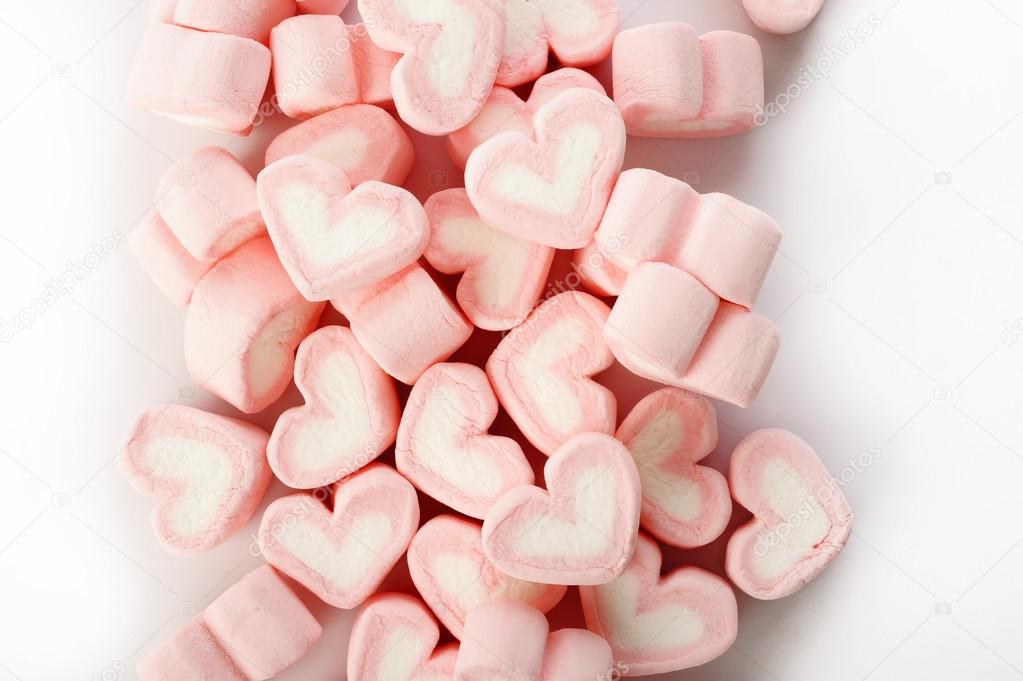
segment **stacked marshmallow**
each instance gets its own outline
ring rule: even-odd
[[[278,107],[301,122],[274,139],[255,178],[225,148],[205,147],[178,161],[159,183],[155,211],[132,236],[133,250],[158,287],[184,310],[185,359],[194,381],[244,414],[266,411],[293,382],[304,402],[281,413],[270,433],[239,419],[172,404],[149,410],[133,426],[122,451],[121,467],[137,491],[158,499],[152,515],[156,537],[167,550],[188,555],[214,550],[253,518],[273,477],[296,491],[267,505],[255,536],[267,565],[248,575],[147,656],[138,668],[141,680],[269,679],[297,660],[318,639],[321,628],[283,577],[337,609],[360,608],[349,640],[347,674],[354,681],[578,681],[669,672],[704,664],[727,651],[739,631],[735,587],[759,600],[786,597],[816,577],[841,549],[852,530],[850,508],[813,449],[793,434],[770,429],[749,435],[733,452],[727,477],[703,462],[718,446],[716,400],[747,407],[762,389],[780,344],[774,324],[752,311],[780,242],[778,225],[761,211],[725,194],[700,194],[682,181],[645,169],[623,170],[628,134],[693,137],[747,131],[763,98],[763,67],[756,39],[725,31],[699,36],[686,24],[661,24],[617,33],[618,11],[610,0],[480,0],[358,1],[365,24],[347,27],[337,15],[346,3],[323,0],[176,0],[148,33],[130,88],[134,99],[155,112],[236,134],[250,128],[272,65]],[[401,122],[423,133],[447,136],[448,152],[465,171],[465,188],[436,192],[424,203],[401,186],[415,162],[414,143],[394,115],[375,105],[392,101]],[[735,500],[753,516],[728,538],[723,576],[687,565],[661,575],[661,544],[695,550],[725,535]],[[621,419],[615,394],[599,381],[614,363],[661,385]],[[557,250],[568,250],[587,288],[543,297]],[[572,587],[578,588],[587,629],[550,631],[546,617]],[[483,366],[451,360],[477,329],[504,334]],[[418,595],[376,592],[403,558]],[[585,70],[613,52],[614,101]],[[420,494],[451,509],[421,524]],[[521,438],[490,432],[503,409]],[[347,319],[347,326],[319,323],[328,303]],[[508,88],[537,79],[525,101]],[[453,296],[434,273],[458,277]],[[544,74],[549,52],[566,67]],[[443,625],[454,641],[440,645]]]

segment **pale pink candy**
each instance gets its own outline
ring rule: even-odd
[[[268,41],[271,29],[296,13],[295,0],[177,0],[174,16],[174,24],[204,31],[240,36],[264,43]]]
[[[621,674],[621,670],[615,662],[610,646],[603,638],[587,630],[579,629],[561,629],[550,634],[547,638],[541,681],[604,681],[616,678],[615,673]]]
[[[606,95],[604,88],[593,76],[582,70],[571,68],[563,68],[540,77],[535,83],[528,100],[524,101],[512,90],[505,87],[495,86],[479,114],[467,125],[447,136],[448,153],[457,166],[464,168],[471,152],[483,142],[502,132],[518,132],[531,137],[533,130],[533,119],[537,111],[545,104],[563,92],[575,88],[588,89]],[[532,6],[532,2],[518,0]]]
[[[246,524],[255,511],[272,477],[264,455],[269,434],[254,425],[185,406],[171,404],[149,410],[139,417],[128,434],[120,454],[120,468],[136,490],[159,500],[152,512],[152,524],[158,540],[164,548],[176,554],[189,555],[205,552],[220,544]]]
[[[436,621],[426,606],[416,598],[404,594],[386,593],[374,596],[368,600],[355,618],[348,645],[347,681],[451,681],[458,649],[455,645],[436,647],[441,634]]]
[[[128,240],[132,252],[154,283],[168,299],[178,306],[185,306],[191,298],[192,292],[200,279],[214,266],[214,262],[199,260],[187,252],[160,216],[154,209],[131,233]]]
[[[753,22],[762,30],[772,33],[784,35],[795,33],[804,29],[813,21],[823,6],[825,0],[743,0],[743,6]]]
[[[614,356],[603,339],[602,332],[610,311],[604,303],[588,294],[569,291],[544,301],[523,324],[511,331],[493,352],[486,365],[486,370],[501,404],[527,439],[542,452],[550,455],[575,434],[587,432],[613,433],[616,422],[616,399],[611,391],[592,380],[593,376],[609,368],[614,362]]]
[[[519,601],[511,600],[493,601],[471,611],[466,618],[465,629],[455,668],[454,681],[540,681],[549,626],[546,619],[541,612]]]
[[[408,268],[370,287],[332,300],[332,305],[348,318],[352,330],[362,346],[385,372],[408,385],[413,385],[429,367],[444,361],[467,341],[473,332],[473,327],[427,272],[416,263]]]
[[[691,138],[724,136],[745,132],[753,128],[764,105],[764,81],[762,53],[757,39],[747,35],[728,31],[714,31],[701,36],[687,23],[665,22],[646,25],[624,31],[615,38],[612,58],[615,102],[620,106],[630,134],[648,137],[676,137]]]
[[[375,180],[398,186],[404,183],[414,163],[415,155],[412,143],[405,131],[389,113],[373,105],[356,104],[338,108],[293,126],[276,137],[267,148],[264,162],[267,166],[287,156],[298,155],[311,156],[333,164],[345,173],[351,183],[356,186],[366,181]]]
[[[202,260],[219,260],[243,243],[263,234],[265,230],[256,199],[255,180],[230,152],[218,146],[208,146],[197,150],[176,162],[161,178],[157,193],[156,204],[161,216],[180,242],[193,257]]]
[[[495,227],[510,234],[557,248],[582,248],[590,242],[603,214],[624,159],[626,135],[621,116],[613,102],[596,92],[575,88],[562,93],[540,108],[533,121],[533,139],[516,132],[502,133],[488,140],[475,149],[468,159],[465,176],[468,195],[481,216]]]
[[[477,523],[452,515],[441,515],[428,522],[419,530],[409,546],[408,563],[412,579],[418,591],[439,619],[456,638],[462,637],[467,613],[487,603],[497,600],[520,600],[545,613],[557,605],[566,593],[565,586],[539,584],[517,579],[500,572],[485,556],[482,543],[481,526]]]
[[[299,13],[306,14],[338,15],[343,11],[348,4],[350,0],[295,0]]]
[[[156,22],[147,29],[128,78],[127,97],[130,104],[185,124],[233,134],[246,135],[250,132],[270,76],[271,55],[266,46],[252,40],[231,35],[211,33]]]
[[[731,515],[731,499],[726,478],[718,470],[697,464],[712,453],[717,444],[718,432],[716,412],[710,402],[699,396],[674,388],[665,388],[650,394],[640,401],[619,427],[616,436],[629,450],[636,462],[642,484],[643,498],[641,524],[646,531],[665,543],[684,548],[696,548],[712,542],[724,532]]]
[[[242,673],[218,640],[199,617],[191,620],[173,633],[147,654],[139,663],[136,670],[139,681],[180,681],[184,679],[201,679],[205,681],[250,681],[248,676]]]
[[[504,494],[489,512],[483,526],[483,543],[487,557],[502,571],[517,578],[541,583],[573,585],[608,583],[625,569],[633,552],[641,514],[641,484],[636,466],[628,450],[614,438],[600,433],[584,433],[571,438],[547,462],[544,470],[546,490],[531,486],[518,487]]]
[[[177,0],[155,0],[150,9],[149,20],[150,23],[164,23],[168,24],[173,23],[173,16],[177,2]]]
[[[544,13],[539,3],[528,0],[505,0],[506,29],[500,64],[496,76],[496,85],[509,88],[537,80],[547,69],[549,45],[545,34]]]
[[[270,46],[273,62],[272,70],[277,104],[285,115],[295,118],[305,119],[345,105],[359,102],[361,97],[355,63],[348,39],[348,29],[338,15],[305,14],[287,19],[272,29],[270,36]]]
[[[414,263],[424,251],[429,239],[429,223],[422,206],[412,194],[402,188],[376,181],[367,181],[353,188],[344,172],[331,163],[309,156],[290,156],[276,162],[264,169],[257,178],[257,197],[267,229],[285,269],[300,292],[309,300],[326,300],[370,286]]]
[[[513,439],[489,435],[488,430],[498,414],[498,403],[485,372],[472,364],[435,364],[417,381],[408,398],[398,431],[395,453],[396,466],[417,488],[460,513],[482,519],[498,497],[513,487],[534,482],[533,472],[520,447]]]
[[[731,587],[720,577],[695,567],[681,567],[661,577],[662,558],[657,543],[640,533],[633,559],[620,577],[605,585],[579,588],[588,629],[608,640],[616,660],[629,676],[642,676],[672,672],[699,666],[717,658],[732,646],[737,636],[737,602]]]
[[[573,253],[572,268],[578,275],[585,286],[598,295],[603,296],[616,296],[621,293],[625,285],[627,273],[615,265],[609,256],[594,242],[583,248],[577,250]]]
[[[478,114],[495,81],[505,38],[505,16],[503,0],[420,0],[414,3],[397,3],[392,0],[359,0],[359,9],[374,42],[383,49],[404,54],[392,72],[391,85],[396,107],[402,119],[417,131],[432,135],[444,135],[462,127]]]
[[[401,57],[401,53],[385,50],[377,46],[370,37],[364,23],[348,25],[349,40],[353,51],[358,74],[362,103],[393,107],[393,99],[391,85],[391,74]]]
[[[456,299],[468,318],[479,328],[495,331],[511,329],[521,323],[534,307],[544,288],[555,254],[554,249],[510,235],[494,228],[480,218],[463,189],[451,189],[433,194],[424,205],[432,234],[424,256],[435,269],[445,274],[463,274],[456,291]]]
[[[398,397],[393,380],[380,369],[358,343],[350,330],[339,325],[322,328],[308,336],[299,347],[295,364],[295,383],[305,398],[307,405],[290,409],[282,414],[274,427],[267,449],[267,458],[277,477],[289,486],[298,489],[312,489],[333,483],[365,466],[394,443],[400,416]]]
[[[259,412],[277,400],[291,382],[295,348],[315,327],[324,305],[306,301],[294,287],[279,262],[269,238],[258,238],[247,243],[218,262],[197,285],[186,313],[184,333],[185,359],[192,379],[246,413]]]
[[[800,438],[783,430],[769,429],[755,432],[739,443],[731,458],[729,479],[735,500],[754,514],[754,518],[736,531],[729,540],[726,557],[726,568],[729,578],[745,593],[762,600],[778,599],[796,592],[821,573],[843,548],[852,533],[853,514],[839,487],[815,452]]]
[[[309,589],[330,606],[346,609],[355,608],[373,593],[404,554],[419,524],[420,511],[414,488],[392,468],[381,464],[371,465],[336,484],[333,491],[332,512],[322,503],[320,495],[298,494],[279,499],[269,506],[263,516],[259,532],[260,549],[268,562]]]

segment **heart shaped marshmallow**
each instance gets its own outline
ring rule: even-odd
[[[550,634],[547,638],[541,681],[604,681],[621,677],[621,669],[616,665],[610,645],[601,637],[585,629],[561,629]]]

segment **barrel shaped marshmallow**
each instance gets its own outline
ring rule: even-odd
[[[735,532],[729,540],[726,557],[726,568],[729,578],[744,592],[758,599],[771,600],[792,594],[820,574],[842,549],[851,535],[853,514],[839,487],[815,452],[800,438],[783,430],[769,429],[756,432],[744,439],[732,454],[729,477],[732,493],[737,502],[751,511],[755,517]]]
[[[186,250],[155,209],[132,231],[129,237],[129,247],[135,257],[160,291],[175,304],[183,307],[187,304],[197,283],[213,266],[215,262],[196,259]]]
[[[278,399],[292,379],[295,347],[315,328],[324,304],[307,302],[296,290],[279,262],[269,238],[258,238],[247,243],[218,262],[197,285],[186,312],[184,338],[186,363],[193,380],[246,413],[259,412]]]
[[[349,0],[295,0],[299,13],[306,14],[338,15],[343,11],[348,4]]]
[[[608,641],[619,664],[628,669],[628,676],[642,676],[672,672],[699,666],[719,657],[731,647],[737,636],[737,600],[726,580],[696,567],[681,567],[661,577],[662,555],[655,541],[640,533],[633,559],[620,577],[605,585],[580,587],[580,594],[587,627]]]
[[[689,25],[678,22],[665,22],[637,27],[619,33],[615,39],[612,58],[615,101],[619,104],[630,134],[638,136],[692,138],[726,136],[751,130],[764,104],[764,82],[763,59],[759,43],[751,36],[728,31],[714,31],[701,36]]]
[[[391,76],[402,54],[379,47],[370,37],[365,23],[348,25],[349,38],[353,52],[358,75],[361,103],[374,104],[391,108],[393,104]]]
[[[561,629],[550,634],[547,639],[541,676],[541,681],[601,681],[616,678],[615,673],[620,670],[614,659],[610,646],[603,638],[587,630],[577,629]]]
[[[233,134],[249,134],[269,79],[271,58],[269,49],[258,42],[237,36],[205,32],[158,22],[150,26],[143,39],[128,80],[127,98],[132,105],[187,124]]]
[[[176,554],[189,555],[204,552],[220,544],[246,524],[255,511],[272,478],[265,456],[268,434],[252,424],[184,406],[171,404],[149,410],[139,417],[127,435],[120,457],[120,468],[136,490],[159,500],[152,512],[152,522],[157,539],[164,548]]]
[[[282,414],[275,425],[267,449],[267,458],[277,477],[291,488],[312,489],[331,484],[367,465],[394,443],[399,421],[400,409],[394,381],[381,370],[359,344],[351,330],[338,326],[328,326],[311,333],[299,346],[295,364],[295,383],[307,402],[304,406],[291,408]]]
[[[731,498],[725,477],[715,469],[698,464],[711,453],[717,444],[718,432],[716,412],[710,402],[704,398],[676,388],[665,388],[652,393],[641,400],[620,425],[616,437],[628,448],[636,463],[641,480],[643,497],[641,523],[644,529],[656,538],[668,544],[684,548],[696,548],[712,542],[724,532],[731,515]]]
[[[492,227],[480,217],[463,189],[451,189],[433,194],[426,202],[425,208],[430,224],[430,240],[424,256],[436,270],[446,274],[463,274],[456,292],[456,299],[468,318],[479,328],[496,331],[514,328],[528,316],[543,291],[555,254],[552,248],[511,235]]]
[[[348,29],[338,15],[307,14],[289,18],[273,28],[269,37],[273,64],[272,72],[278,105],[283,113],[294,118],[308,118],[345,105],[360,102],[361,96],[355,62],[348,36]]]
[[[603,250],[595,242],[573,252],[572,267],[584,285],[599,296],[617,296],[623,291],[627,276],[627,272],[619,268]]]
[[[247,38],[264,43],[268,41],[271,29],[296,13],[295,0],[177,0],[174,16],[175,24],[209,32],[228,34]]]
[[[743,0],[743,6],[750,17],[757,26],[763,30],[771,33],[783,35],[795,33],[807,27],[817,15],[823,6],[825,0]]]
[[[462,127],[478,114],[494,84],[505,40],[505,20],[504,3],[500,0],[421,0],[415,3],[396,3],[391,0],[359,0],[359,9],[374,42],[383,49],[404,54],[392,71],[391,84],[395,105],[402,119],[417,131],[432,135],[444,135]]]
[[[540,584],[517,579],[501,572],[487,558],[483,549],[481,526],[477,523],[452,515],[441,515],[424,524],[413,539],[408,552],[409,571],[416,588],[438,618],[457,639],[462,637],[467,613],[495,600],[519,600],[545,613],[559,603],[567,591],[564,586]]]
[[[156,203],[161,216],[184,247],[194,257],[201,260],[218,260],[242,244],[264,233],[265,229],[256,198],[255,180],[230,152],[219,146],[207,146],[199,149],[176,162],[161,178],[158,189]]]
[[[483,528],[483,545],[488,558],[502,571],[517,578],[541,583],[574,585],[608,583],[624,570],[632,555],[641,512],[641,491],[639,474],[630,452],[616,439],[600,433],[585,433],[573,437],[548,459],[544,469],[546,491],[530,485],[512,489],[501,497],[487,515]]]
[[[527,439],[543,453],[550,455],[573,435],[589,432],[613,433],[616,422],[616,400],[612,391],[592,380],[593,376],[609,368],[614,362],[614,356],[603,339],[602,332],[610,311],[603,302],[584,293],[569,291],[544,301],[522,325],[512,330],[497,347],[486,364],[486,370],[501,404]]]
[[[398,434],[395,455],[396,467],[420,490],[460,513],[482,519],[498,497],[511,488],[534,482],[533,471],[517,442],[511,438],[489,435],[488,430],[498,414],[498,402],[484,370],[469,364],[447,363],[430,367],[415,384],[407,401]]]
[[[541,612],[520,601],[499,599],[472,610],[466,618],[465,631],[455,666],[454,681],[541,681],[546,643],[549,631],[548,622]]]
[[[419,506],[414,488],[392,468],[381,464],[373,464],[335,485],[332,502],[333,512],[329,511],[316,495],[303,493],[281,498],[270,505],[264,514],[259,533],[259,546],[267,561],[309,589],[329,605],[345,609],[355,608],[372,594],[404,554],[419,524]]]
[[[560,94],[540,108],[533,120],[533,138],[514,132],[502,133],[486,141],[473,151],[467,163],[465,177],[468,195],[481,216],[492,225],[510,234],[557,248],[580,248],[589,244],[603,214],[624,159],[626,134],[621,115],[613,102],[596,92],[574,88]]]
[[[338,108],[305,121],[286,130],[275,138],[267,148],[265,162],[267,166],[287,156],[298,155],[311,156],[332,164],[344,172],[351,184],[356,186],[366,181],[375,180],[398,186],[404,183],[414,163],[415,155],[412,143],[405,131],[390,114],[378,107],[364,104],[355,104]]]
[[[144,657],[137,666],[137,676],[140,681],[177,681],[181,679],[202,679],[206,681],[251,681],[239,668],[228,652],[200,618],[194,618],[172,634]]]

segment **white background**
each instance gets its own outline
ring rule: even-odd
[[[794,88],[786,112],[748,136],[705,142],[630,141],[629,166],[646,165],[691,180],[702,191],[727,191],[775,216],[786,234],[759,309],[776,320],[784,336],[781,356],[763,395],[750,410],[721,409],[723,444],[717,464],[741,435],[763,425],[790,428],[812,443],[845,485],[858,520],[848,549],[819,580],[788,600],[766,604],[742,597],[739,642],[722,660],[669,678],[714,681],[1023,678],[1020,614],[1023,603],[1023,460],[1023,197],[1023,4],[1015,0],[830,0],[818,21],[804,34],[785,39],[763,35],[769,99],[786,90],[806,64],[829,59],[831,76]],[[141,409],[176,399],[230,413],[230,409],[200,392],[191,401],[181,348],[181,312],[163,299],[123,247],[76,279],[73,289],[30,312],[31,327],[0,343],[0,680],[135,679],[133,667],[143,654],[260,560],[249,556],[245,535],[198,559],[171,558],[155,544],[147,522],[151,502],[130,490],[113,464],[123,432]],[[123,82],[150,7],[134,0],[0,0],[0,149],[3,153],[0,234],[0,319],[8,320],[33,306],[48,281],[75,267],[106,237],[127,234],[151,205],[156,181],[173,159],[205,142],[227,143],[256,172],[264,146],[286,123],[275,119],[241,142],[178,126],[125,107]],[[620,0],[625,26],[678,18],[703,29],[755,30],[734,0]],[[311,654],[281,679],[341,680],[349,614],[317,607],[326,634]],[[846,51],[841,40],[873,15],[881,27]],[[424,155],[413,174],[418,189],[446,165]],[[571,621],[573,598],[558,610]]]

